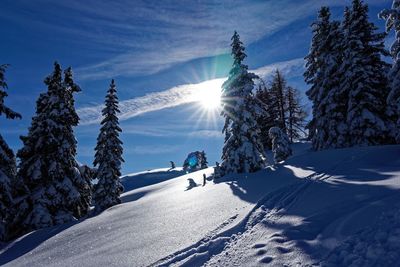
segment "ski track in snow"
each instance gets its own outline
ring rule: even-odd
[[[322,172],[316,172],[304,178],[300,181],[277,190],[268,194],[261,199],[249,213],[236,225],[218,234],[218,230],[223,228],[230,223],[229,220],[214,231],[214,235],[208,236],[188,247],[166,257],[154,263],[150,266],[221,266],[221,256],[229,257],[229,250],[235,246],[241,239],[252,238],[253,229],[261,223],[274,223],[281,218],[284,214],[283,210],[288,210],[302,198],[312,184],[324,181],[332,177],[327,173],[331,173],[343,164],[356,158],[360,159],[367,155],[368,151],[360,151],[355,155],[353,154],[341,160],[329,168]],[[295,244],[284,235],[276,233],[268,237],[265,243],[257,243],[252,246],[252,249],[256,250],[255,255],[260,257],[259,264],[272,264],[276,255],[283,255],[293,252]],[[363,209],[375,201],[383,200],[379,197],[370,197],[351,204],[344,202],[329,209],[311,217],[318,222],[319,216],[321,221],[328,223],[328,225],[318,225],[323,228],[329,226],[329,217],[334,221],[343,217],[352,217],[358,210]],[[307,234],[311,235],[309,239],[314,238],[321,231],[316,231],[311,228],[314,226],[310,222],[309,229],[311,231],[307,231],[307,225],[303,226],[299,229],[295,227],[289,227],[283,230],[290,234],[294,240],[305,238]],[[304,266],[304,261],[300,260],[291,264]],[[268,256],[268,250],[274,250],[278,252]],[[230,265],[234,265],[235,262],[230,259]],[[392,194],[385,198],[393,198]],[[341,229],[340,227],[337,230],[338,234]],[[313,264],[321,264],[314,261]],[[236,256],[243,251],[239,251]],[[398,195],[397,191],[394,195]]]

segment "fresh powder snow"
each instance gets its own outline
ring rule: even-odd
[[[386,146],[353,148],[312,152],[308,143],[298,143],[293,146],[293,156],[282,163],[251,174],[231,175],[212,181],[213,168],[183,175],[181,169],[161,169],[133,174],[124,177],[120,180],[127,190],[121,197],[123,203],[108,209],[99,215],[71,223],[35,231],[5,245],[0,252],[0,264],[7,266],[158,266],[260,266],[264,264],[283,265],[336,265],[374,266],[379,258],[385,257],[386,266],[396,263],[400,258],[398,236],[400,232],[398,222],[398,205],[400,198],[400,146]],[[163,178],[150,186],[129,183],[135,180],[151,180],[158,176]],[[201,186],[204,173],[207,177],[207,185]],[[189,186],[189,179],[194,181],[194,186]]]

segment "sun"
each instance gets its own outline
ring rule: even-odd
[[[221,103],[221,87],[222,83],[220,79],[214,79],[216,80],[212,80],[201,83],[199,87],[196,91],[194,97],[196,102],[200,103],[203,109],[211,111],[216,110],[220,107]]]

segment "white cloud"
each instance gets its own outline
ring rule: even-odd
[[[198,131],[194,131],[189,133],[189,136],[192,137],[200,138],[204,139],[215,138],[219,138],[223,137],[221,130],[200,130]]]
[[[170,108],[197,101],[196,97],[198,90],[211,87],[218,90],[226,79],[226,77],[224,78],[214,79],[195,84],[187,84],[176,86],[167,90],[148,94],[144,96],[122,101],[120,103],[120,111],[119,120],[125,120],[150,112]],[[284,62],[280,62],[259,68],[253,71],[263,78],[270,76],[275,69],[279,68],[287,77],[299,75],[303,68],[304,62],[301,58]],[[102,104],[94,107],[87,107],[79,109],[78,113],[81,119],[81,125],[86,125],[101,122],[101,111],[103,107]]]
[[[165,154],[173,152],[178,151],[180,147],[176,145],[144,145],[142,146],[138,146],[130,147],[124,150],[125,154],[135,154],[148,155],[152,155]]]

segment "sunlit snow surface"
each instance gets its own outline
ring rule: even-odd
[[[22,237],[1,250],[0,265],[13,266],[143,266],[151,265],[202,266],[258,266],[266,264],[281,266],[285,264],[293,266],[309,264],[343,266],[361,262],[365,267],[379,264],[379,257],[388,257],[384,264],[390,264],[390,260],[399,260],[400,242],[388,237],[400,235],[400,225],[392,223],[399,217],[395,203],[400,203],[400,146],[373,147],[311,152],[306,144],[298,144],[295,148],[295,155],[284,163],[251,175],[238,175],[202,185],[202,173],[211,174],[211,168],[172,179],[173,175],[181,175],[179,168],[174,174],[166,169],[132,175],[121,180],[129,191],[123,194],[123,204],[111,208],[99,215],[80,222],[42,230]],[[134,179],[143,179],[147,182],[128,182]],[[364,241],[362,246],[356,247],[359,239]],[[146,186],[152,178],[156,184]],[[193,179],[194,185],[189,186],[188,179]]]

